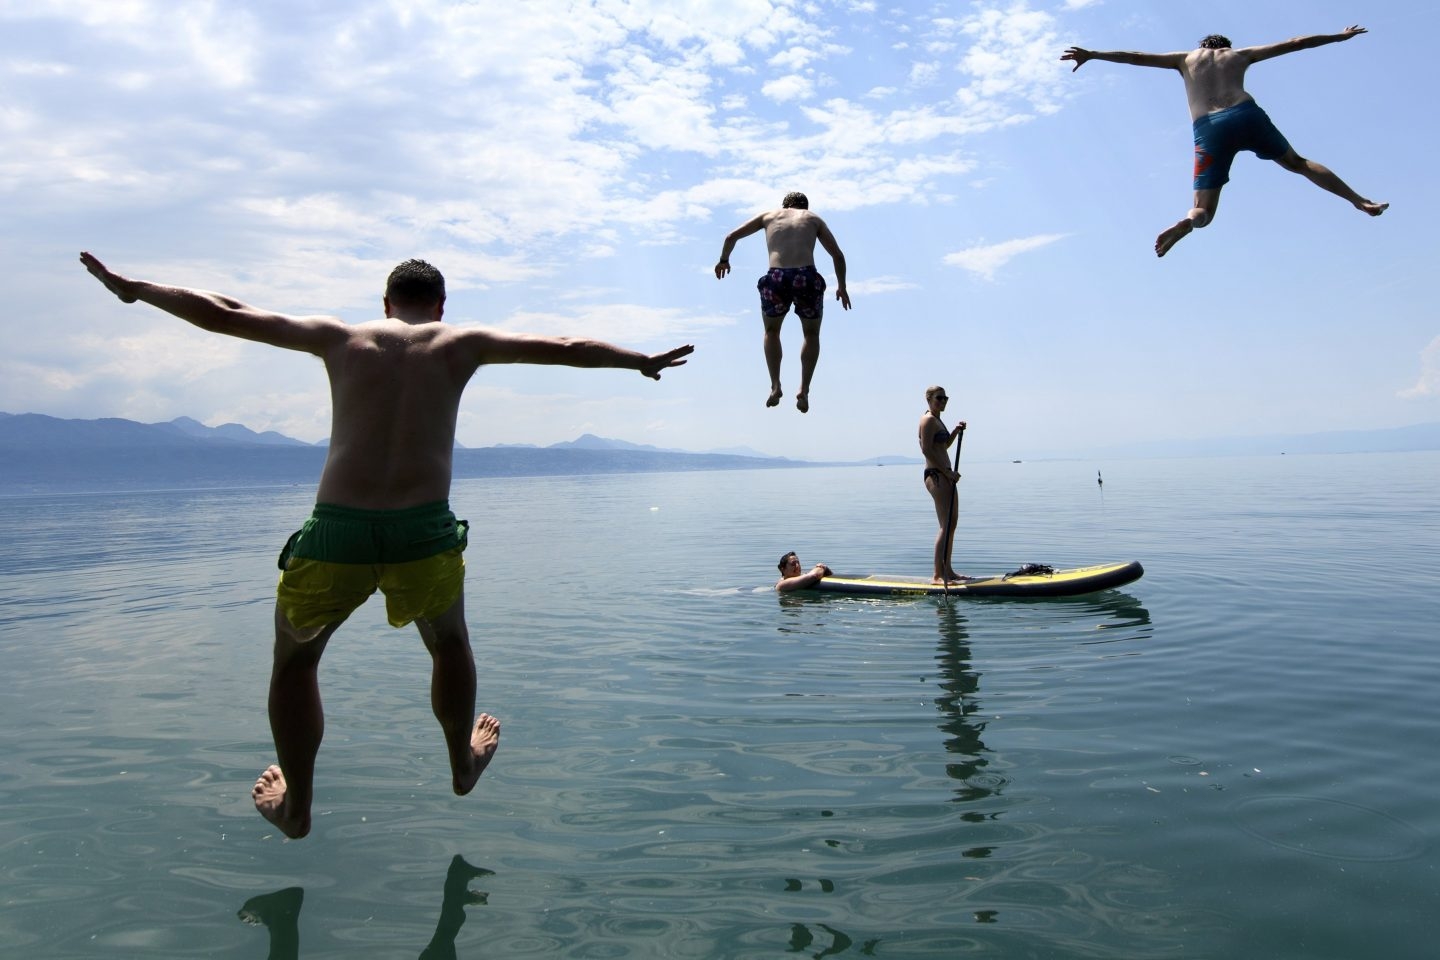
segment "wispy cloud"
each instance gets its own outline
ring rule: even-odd
[[[554,336],[578,336],[628,344],[663,344],[668,347],[674,345],[673,340],[691,336],[711,329],[733,325],[738,321],[735,315],[701,314],[679,308],[660,308],[618,303],[580,306],[569,312],[518,311],[492,325],[500,329]]]
[[[648,307],[628,288],[561,302],[566,281],[595,289],[595,262],[644,261],[650,274],[690,275],[696,238],[775,202],[785,189],[803,188],[826,215],[915,204],[944,205],[982,161],[984,133],[1040,116],[1062,94],[1035,54],[1053,38],[1053,16],[1014,2],[984,2],[953,18],[860,0],[828,6],[824,17],[791,0],[738,0],[725,4],[663,0],[534,0],[521,16],[498,16],[483,4],[433,0],[355,5],[331,0],[293,7],[196,3],[179,10],[158,0],[38,0],[0,6],[0,202],[12,237],[55,236],[54,224],[84,224],[85,242],[125,274],[216,290],[284,312],[374,316],[381,279],[397,259],[422,255],[445,270],[456,323],[503,316],[502,327],[667,345],[735,322],[660,283]],[[43,345],[16,333],[22,320],[0,320],[12,376],[0,377],[0,409],[82,404],[156,414],[222,387],[209,412],[243,414],[253,426],[312,424],[323,415],[295,413],[296,392],[269,366],[215,347],[178,346],[189,330],[110,343],[114,302],[82,289],[66,320],[80,336]],[[851,285],[866,296],[910,289],[912,281],[880,275]],[[49,274],[34,279],[37,289],[61,284]],[[532,289],[547,290],[548,305],[537,309]],[[57,309],[38,295],[32,313]]]
[[[1414,385],[1399,392],[1400,397],[1406,399],[1424,399],[1440,397],[1440,336],[1436,336],[1421,352],[1420,358],[1421,370],[1419,377]]]
[[[878,276],[861,280],[848,282],[848,292],[855,296],[861,296],[882,294],[919,288],[919,284],[903,278],[891,276]]]
[[[1014,239],[993,244],[981,243],[944,256],[943,260],[945,264],[962,268],[987,280],[994,280],[996,273],[1017,256],[1042,248],[1064,238],[1067,234],[1042,234],[1030,237]]]

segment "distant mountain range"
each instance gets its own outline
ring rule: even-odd
[[[0,493],[73,492],[118,488],[143,489],[316,482],[327,453],[327,441],[311,444],[271,431],[259,433],[236,423],[210,428],[188,417],[148,424],[124,419],[70,420],[41,415],[0,413]],[[588,435],[546,447],[515,445],[455,449],[453,466],[455,477],[567,475],[813,467],[833,464],[768,456],[749,450],[699,453],[666,449]]]
[[[325,458],[327,441],[310,444],[273,431],[257,432],[235,422],[212,428],[188,417],[150,424],[116,418],[89,420],[62,419],[38,414],[0,414],[0,493],[69,492],[123,488],[155,489],[316,482]],[[840,465],[900,465],[921,463],[917,457],[887,456],[841,464],[770,456],[744,447],[697,453],[587,435],[545,447],[515,444],[454,450],[454,475],[458,478],[493,476],[540,476],[714,470],[797,468]],[[1069,457],[1093,460],[1162,457],[1398,452],[1440,449],[1440,422],[1393,429],[1140,443],[1096,449]],[[1042,453],[1029,459],[1057,458]]]
[[[21,449],[34,450],[88,447],[107,449],[121,447],[157,448],[194,448],[200,444],[245,445],[269,445],[299,447],[315,446],[273,431],[258,433],[238,423],[229,423],[211,428],[189,417],[179,417],[167,422],[146,424],[119,418],[88,420],[61,419],[38,414],[0,414],[0,449]]]

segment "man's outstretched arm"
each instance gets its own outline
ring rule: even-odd
[[[484,329],[469,329],[461,333],[470,359],[475,365],[507,363],[562,365],[583,368],[613,368],[637,370],[647,377],[658,380],[663,370],[686,364],[685,358],[694,351],[693,345],[686,345],[658,354],[648,355],[601,341],[579,338],[516,334]]]
[[[732,231],[725,237],[722,247],[722,251],[714,270],[717,279],[722,279],[730,270],[729,257],[738,241],[763,229],[772,213],[767,211],[753,218]]]
[[[832,258],[836,277],[836,299],[840,301],[845,309],[849,310],[851,306],[846,285],[846,273],[847,267],[845,257],[833,235],[824,221],[820,220],[818,225],[817,238],[821,245]]]
[[[1343,41],[1368,32],[1364,27],[1353,25],[1338,33],[1310,35],[1297,37],[1278,43],[1253,47],[1243,48],[1237,52],[1246,55],[1252,63],[1287,54]]]
[[[1125,51],[1094,51],[1076,46],[1067,49],[1061,56],[1061,61],[1074,61],[1073,72],[1092,59],[1130,65],[1160,68],[1180,69],[1185,60],[1186,52],[1163,53],[1159,54]]]
[[[286,348],[318,354],[337,339],[346,336],[346,325],[336,317],[296,317],[264,311],[220,294],[187,288],[162,285],[125,277],[115,273],[90,253],[82,251],[80,259],[90,273],[124,303],[145,302],[205,330]]]

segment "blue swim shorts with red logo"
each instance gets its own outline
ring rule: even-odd
[[[1228,182],[1230,169],[1235,155],[1242,150],[1253,151],[1261,160],[1276,160],[1291,150],[1288,142],[1271,121],[1267,114],[1252,99],[1231,107],[1211,113],[1193,122],[1195,160],[1193,190],[1217,189]]]

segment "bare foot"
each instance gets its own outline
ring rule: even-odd
[[[1356,204],[1356,208],[1374,217],[1380,216],[1388,209],[1389,203],[1377,203],[1369,201],[1365,201]]]
[[[308,810],[302,817],[297,817],[285,810],[286,781],[280,768],[272,763],[259,777],[252,788],[252,798],[258,812],[291,839],[298,839],[307,835],[311,826]]]
[[[1162,257],[1180,240],[1193,231],[1194,225],[1191,219],[1187,218],[1180,221],[1160,234],[1155,243],[1155,250],[1157,257]]]
[[[783,396],[783,392],[779,386],[774,386],[766,402],[766,407],[768,408],[777,406]]]
[[[458,905],[465,903],[483,905],[487,903],[487,892],[468,890],[469,883],[476,878],[495,875],[493,870],[471,866],[459,853],[452,858],[444,884],[444,903],[448,905],[454,902]]]
[[[264,926],[269,931],[270,945],[269,956],[273,958],[295,958],[299,956],[298,918],[303,904],[304,892],[301,887],[291,887],[278,891],[249,898],[236,914],[246,924]]]
[[[458,795],[466,795],[471,791],[495,754],[500,734],[500,721],[486,713],[482,713],[477,717],[471,739],[471,767],[468,771],[455,773],[453,780],[454,792]]]
[[[804,393],[797,394],[796,403],[797,409],[802,413],[808,413],[809,407],[808,398],[808,394]]]
[[[237,913],[238,918],[244,923],[252,925],[262,925],[273,929],[283,923],[293,928],[296,924],[303,903],[304,891],[302,887],[290,887],[267,894],[258,895],[247,900]]]

